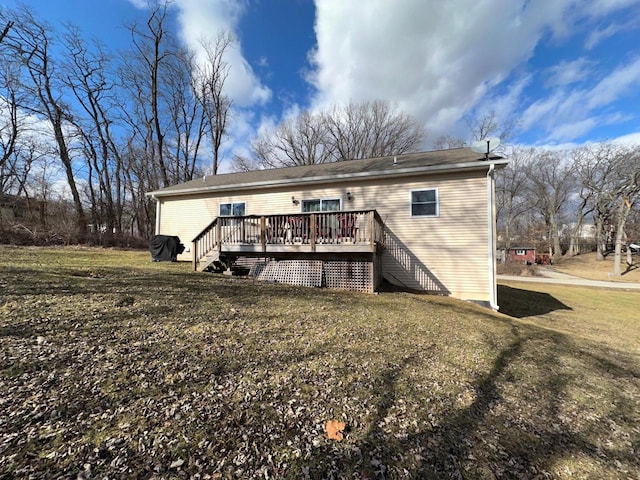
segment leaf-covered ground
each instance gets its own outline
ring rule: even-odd
[[[605,293],[576,289],[565,297],[503,285],[499,293],[510,317],[447,298],[399,293],[368,295],[267,284],[189,271],[189,264],[151,264],[147,253],[89,249],[44,249],[0,247],[0,478],[255,478],[260,479],[389,478],[640,478],[640,362],[638,321],[588,314],[580,304]],[[640,310],[640,295],[626,292],[606,293],[636,312]],[[332,419],[346,424],[342,441],[327,439],[325,424]]]

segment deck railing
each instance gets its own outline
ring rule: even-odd
[[[267,253],[270,246],[308,245],[314,253],[317,245],[344,245],[346,249],[350,245],[369,245],[370,251],[374,252],[377,245],[382,245],[384,240],[384,226],[381,218],[376,210],[350,211],[301,213],[280,215],[217,217],[193,239],[193,254],[194,270],[203,258],[215,250],[222,252],[225,246],[261,246],[260,251]]]

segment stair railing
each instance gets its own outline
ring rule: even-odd
[[[215,249],[221,250],[221,243],[219,240],[221,236],[220,231],[220,224],[217,217],[208,225],[192,240],[193,260],[193,270],[197,271],[199,262],[208,254]]]

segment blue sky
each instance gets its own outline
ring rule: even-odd
[[[526,145],[569,146],[605,140],[623,139],[628,143],[640,143],[640,0],[451,0],[447,1],[407,0],[174,0],[172,10],[175,32],[183,42],[195,48],[203,35],[214,37],[219,28],[234,32],[239,42],[227,59],[232,69],[226,86],[236,108],[227,153],[247,153],[248,139],[262,128],[277,124],[282,117],[306,109],[318,109],[351,101],[387,99],[422,122],[427,133],[425,149],[440,135],[468,136],[464,116],[494,111],[498,118],[518,121],[514,141]],[[115,48],[127,46],[128,36],[123,23],[146,19],[145,0],[31,0],[26,3],[55,26],[67,20]],[[0,0],[0,5],[15,6],[14,0]]]

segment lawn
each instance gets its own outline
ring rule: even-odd
[[[591,253],[583,254],[568,258],[562,258],[554,267],[556,270],[585,278],[604,281],[609,280],[623,282],[640,282],[640,254],[634,254],[632,257],[632,265],[626,263],[626,254],[622,254],[620,268],[622,274],[618,277],[613,276],[614,266],[614,254],[611,252],[601,261],[596,260],[596,253]]]
[[[287,286],[189,271],[189,264],[151,263],[145,252],[74,248],[54,249],[0,247],[0,478],[355,478],[591,478],[640,478],[640,322],[640,294],[523,283],[499,285],[500,314],[449,298],[404,293],[358,294]],[[329,420],[343,421],[346,426],[342,441],[328,439],[324,427]]]

